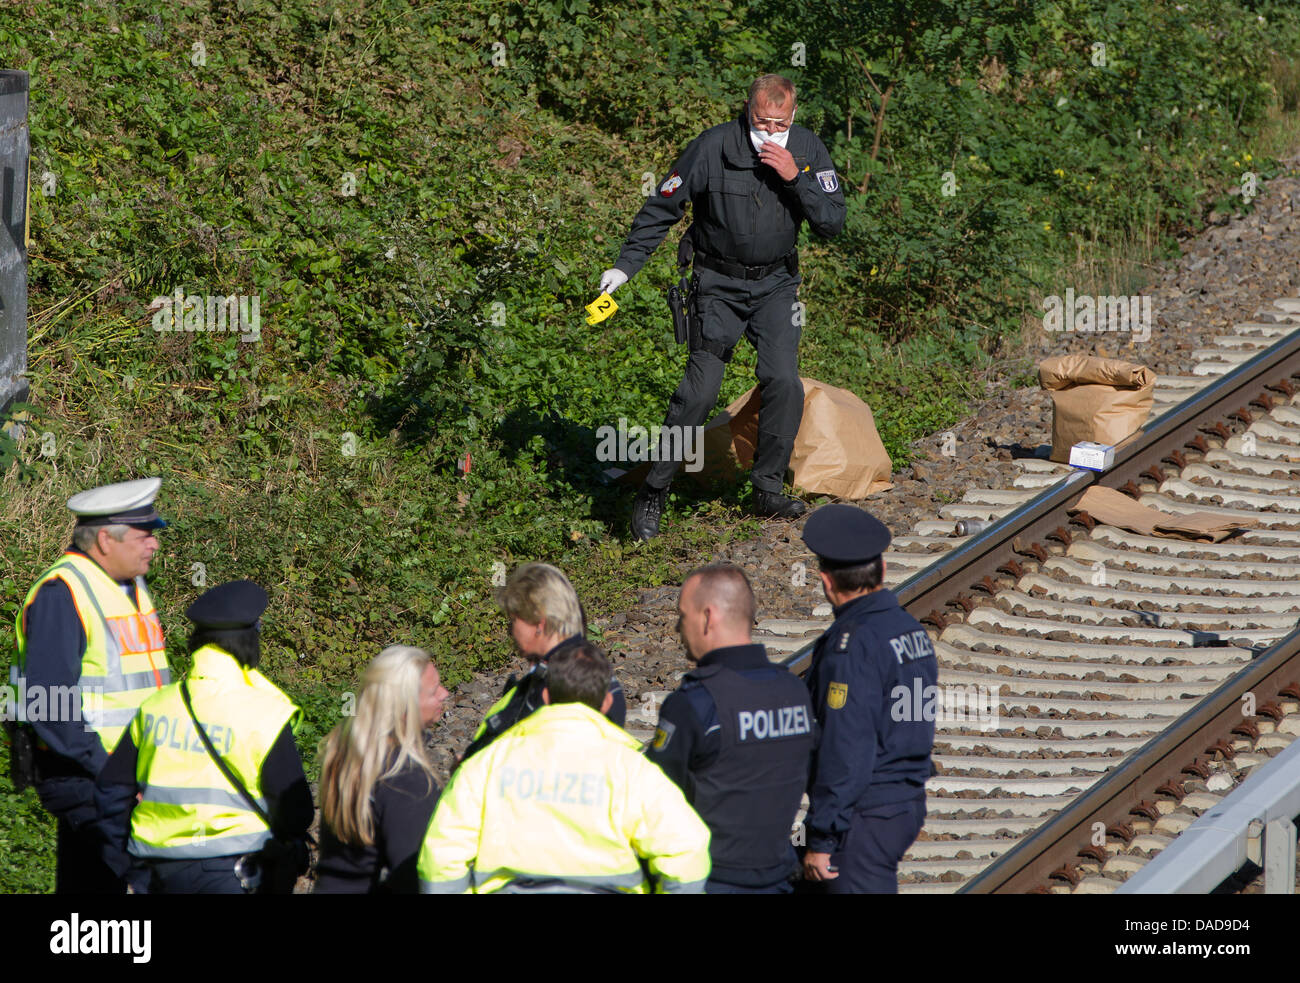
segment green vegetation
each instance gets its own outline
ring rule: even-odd
[[[618,610],[643,586],[668,583],[725,537],[749,535],[744,486],[711,498],[681,486],[666,535],[648,545],[628,541],[630,490],[601,484],[593,431],[620,418],[657,424],[685,357],[672,342],[662,295],[672,270],[671,241],[618,297],[621,312],[592,329],[582,315],[642,199],[643,174],[663,175],[686,140],[735,114],[750,79],[781,70],[800,86],[800,119],[828,143],[851,201],[844,235],[803,244],[804,372],[867,398],[897,465],[915,438],[952,424],[1014,352],[1018,327],[1034,298],[1100,255],[1131,276],[1130,244],[1155,257],[1214,208],[1232,209],[1243,170],[1270,177],[1300,91],[1297,17],[1286,0],[922,2],[718,0],[701,10],[663,0],[412,3],[402,0],[181,0],[169,5],[29,0],[0,8],[0,63],[32,73],[31,355],[34,439],[1,443],[0,616],[11,622],[32,579],[68,539],[63,500],[82,487],[156,473],[166,478],[160,506],[171,521],[152,579],[178,665],[185,624],[180,612],[205,583],[252,576],[274,596],[266,621],[269,671],[309,710],[305,752],[330,728],[358,666],[389,642],[428,645],[453,684],[509,650],[491,595],[492,565],[542,557],[569,569],[596,617]],[[51,828],[31,795],[0,811],[0,891],[49,887]],[[175,293],[260,297],[261,340],[226,332],[155,332],[151,300]],[[752,385],[752,351],[741,349],[719,397],[724,405]]]

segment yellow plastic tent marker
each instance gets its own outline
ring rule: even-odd
[[[586,320],[587,325],[594,325],[613,315],[618,309],[617,304],[608,293],[602,293],[597,299],[585,308],[589,315]]]

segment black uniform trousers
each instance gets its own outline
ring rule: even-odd
[[[42,804],[57,820],[55,894],[126,894],[126,881],[118,877],[104,861],[104,845],[93,822],[96,815],[93,796],[94,781],[87,777],[61,776],[39,781],[35,787]]]
[[[797,289],[801,279],[782,268],[760,280],[743,280],[697,266],[694,278],[699,337],[717,347],[732,349],[745,335],[757,351],[756,375],[761,396],[756,453],[751,476],[754,488],[781,493],[802,415],[804,395],[798,372],[798,351],[803,319],[797,304]],[[726,365],[718,355],[699,348],[694,338],[684,377],[670,400],[664,426],[703,427],[713,413]],[[665,488],[672,482],[680,460],[664,460],[671,451],[666,436],[661,445],[660,460],[653,465],[645,481],[654,488]]]
[[[162,894],[227,894],[241,895],[246,893],[234,871],[235,864],[240,856],[224,856],[199,860],[171,861],[151,861],[148,866],[153,869],[148,892]]]
[[[838,868],[838,877],[824,883],[828,894],[897,894],[898,863],[915,840],[924,823],[926,808],[924,795],[912,801],[879,806],[857,812],[839,850],[832,853],[830,863]]]

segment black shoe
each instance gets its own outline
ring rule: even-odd
[[[646,541],[658,535],[660,520],[666,503],[668,492],[668,488],[658,489],[644,483],[639,490],[634,502],[631,529],[636,539]]]
[[[797,519],[807,511],[806,506],[802,501],[788,497],[778,492],[773,492],[754,488],[754,510],[756,514],[762,517],[788,519]]]

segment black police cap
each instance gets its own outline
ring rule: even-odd
[[[222,584],[208,590],[187,608],[185,616],[199,628],[218,629],[240,629],[254,627],[269,603],[269,598],[264,589],[252,581],[246,579]]]
[[[833,504],[821,507],[812,513],[806,522],[802,534],[803,541],[822,561],[826,567],[850,567],[860,565],[884,553],[892,538],[889,529],[879,520],[864,510],[848,504]]]

